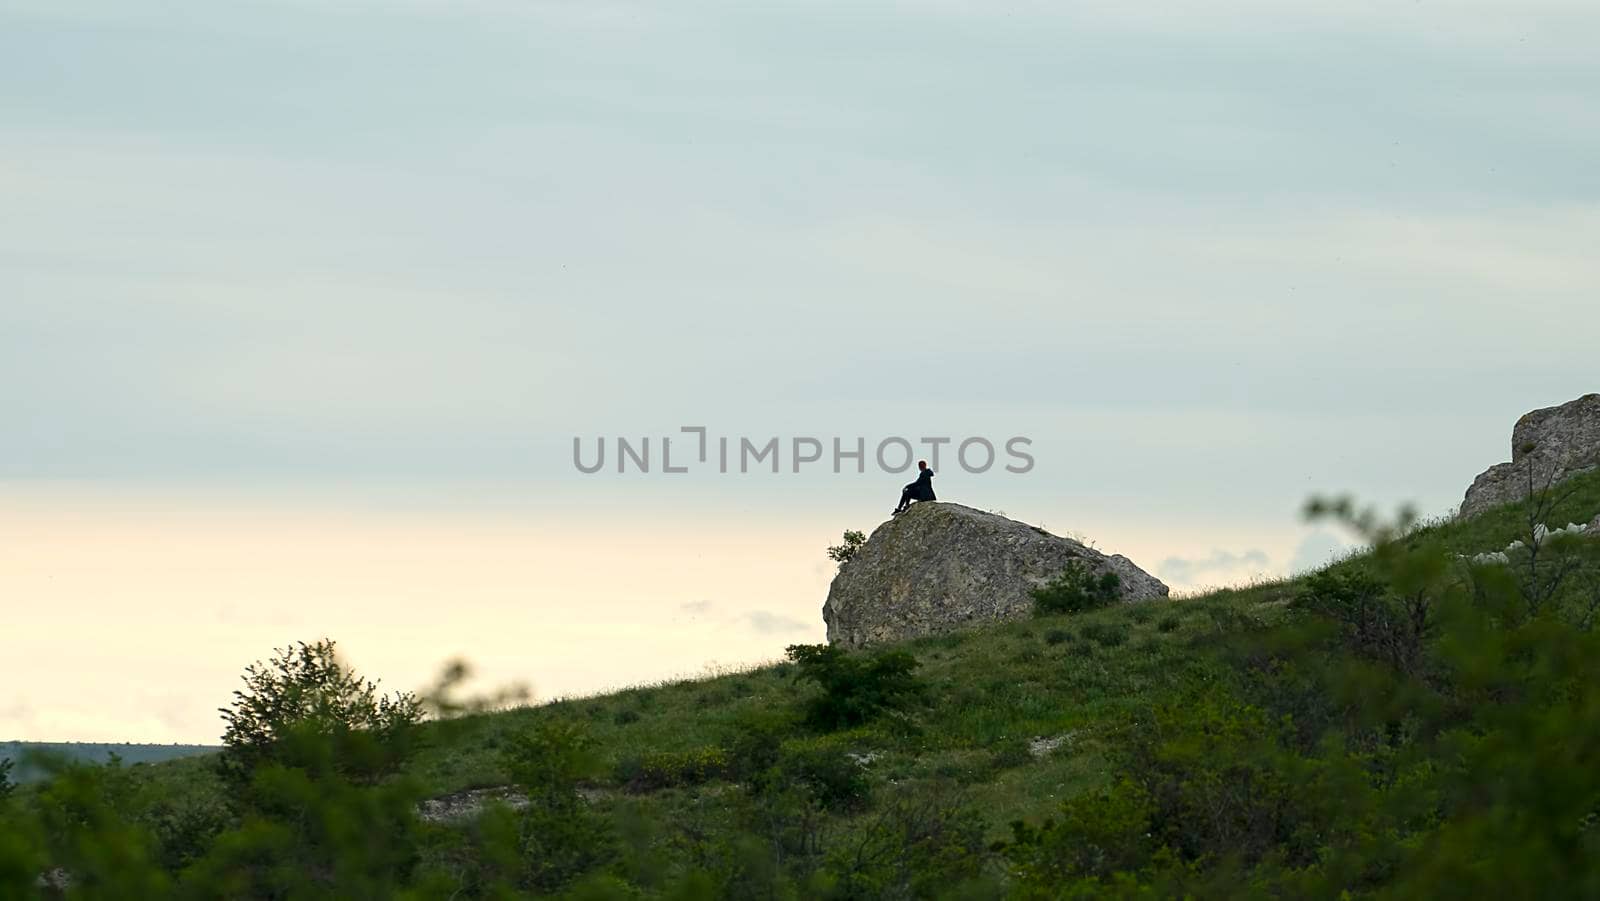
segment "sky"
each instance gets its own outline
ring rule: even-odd
[[[475,662],[484,686],[523,681],[543,700],[774,659],[791,643],[822,640],[830,542],[883,521],[907,475],[790,464],[793,437],[845,442],[949,437],[936,485],[942,498],[999,512],[1124,553],[1183,593],[1300,571],[1341,550],[1349,538],[1298,518],[1306,497],[1334,493],[1446,515],[1478,471],[1509,457],[1510,426],[1521,413],[1600,389],[1600,254],[1600,8],[1585,0],[1304,3],[567,3],[418,0],[94,3],[71,0],[0,0],[0,707],[0,739],[211,742],[242,667],[295,640],[332,636],[355,666],[394,689],[419,688],[455,656]],[[660,439],[689,452],[694,425],[734,441],[780,439],[781,471],[663,473]],[[964,439],[1028,439],[1029,472],[969,472],[949,456]],[[653,440],[652,471],[614,471],[616,438]],[[611,442],[612,466],[590,475],[573,466],[573,443]]]

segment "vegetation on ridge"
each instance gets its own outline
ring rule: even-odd
[[[1490,895],[1590,898],[1600,893],[1600,694],[1600,639],[1592,630],[1600,597],[1600,541],[1537,531],[1600,512],[1600,473],[1471,520],[1388,524],[1338,502],[1317,507],[1367,535],[1372,549],[1310,576],[1178,600],[1116,605],[923,639],[868,654],[798,647],[787,662],[744,672],[538,706],[378,730],[306,728],[292,719],[238,783],[220,777],[215,757],[131,767],[60,766],[55,779],[0,801],[0,896],[51,893],[39,875],[62,867],[75,897],[985,898]],[[419,815],[426,798],[514,785],[479,813],[452,820]],[[1522,540],[1504,564],[1469,559]],[[355,763],[384,762],[372,779]]]

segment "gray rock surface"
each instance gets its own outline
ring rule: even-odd
[[[1468,489],[1460,509],[1460,516],[1469,517],[1501,504],[1523,500],[1528,496],[1530,468],[1535,489],[1600,468],[1600,393],[1592,393],[1561,405],[1532,411],[1519,419],[1512,432],[1512,462],[1497,464],[1479,475]]]
[[[823,611],[829,642],[848,648],[951,631],[979,622],[1030,617],[1034,606],[1030,591],[1060,574],[1071,561],[1080,560],[1096,574],[1111,570],[1120,576],[1123,600],[1140,601],[1168,596],[1168,587],[1121,555],[1106,555],[1080,543],[1002,516],[951,503],[916,503],[907,512],[880,525],[833,580]]]
[[[515,810],[529,806],[528,798],[514,786],[500,786],[495,787],[466,790],[423,801],[418,806],[419,818],[425,822],[438,823],[459,822],[476,818],[491,803],[503,803]]]

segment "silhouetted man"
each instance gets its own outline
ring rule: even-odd
[[[897,515],[905,511],[913,500],[918,501],[934,501],[936,498],[931,483],[935,472],[928,467],[927,461],[918,461],[919,474],[916,480],[903,488],[899,504],[891,514]]]

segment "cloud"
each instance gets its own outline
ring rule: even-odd
[[[1298,545],[1291,559],[1289,569],[1292,575],[1320,568],[1350,550],[1354,546],[1329,532],[1318,530],[1306,535]]]
[[[758,610],[744,612],[728,609],[711,600],[703,599],[678,604],[678,609],[690,619],[698,621],[700,626],[718,629],[743,626],[765,635],[784,635],[811,630],[810,624],[772,611]]]
[[[764,634],[787,634],[803,631],[810,628],[808,624],[795,619],[770,612],[757,610],[746,615],[745,620],[755,631]]]
[[[36,720],[35,710],[25,701],[18,699],[0,706],[0,740],[24,740],[28,735],[33,734],[32,728]]]
[[[1193,559],[1170,557],[1162,561],[1157,568],[1157,573],[1165,580],[1182,584],[1192,584],[1204,577],[1215,578],[1251,574],[1269,568],[1270,560],[1264,552],[1258,549],[1251,549],[1238,554],[1218,549],[1205,558]]]

